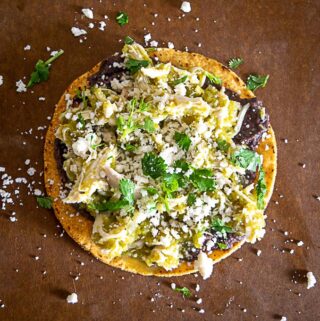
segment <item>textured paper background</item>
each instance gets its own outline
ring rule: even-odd
[[[89,69],[99,61],[122,47],[118,40],[129,34],[142,43],[144,34],[150,32],[159,43],[172,41],[178,49],[188,48],[225,62],[232,57],[242,57],[246,63],[237,71],[243,77],[252,72],[271,75],[266,89],[256,91],[269,110],[278,141],[279,151],[279,169],[275,192],[267,211],[267,234],[259,244],[245,246],[233,256],[216,266],[212,278],[206,281],[190,276],[167,279],[143,277],[115,270],[99,262],[83,251],[67,236],[60,237],[58,223],[50,211],[36,208],[35,198],[27,193],[27,188],[21,187],[23,206],[10,207],[0,215],[0,299],[6,306],[0,309],[0,320],[83,320],[87,321],[116,320],[280,320],[282,315],[291,320],[315,321],[320,319],[319,297],[320,286],[307,290],[305,278],[299,276],[311,270],[320,279],[319,232],[320,203],[313,195],[320,195],[320,127],[319,123],[320,9],[320,1],[212,1],[191,1],[192,12],[181,18],[180,1],[97,1],[15,1],[1,0],[0,5],[0,75],[4,75],[4,83],[0,88],[0,166],[4,166],[8,174],[14,177],[26,175],[25,159],[29,158],[38,171],[33,177],[38,187],[41,180],[43,140],[34,137],[43,135],[43,131],[37,131],[38,126],[48,125],[47,116],[51,115],[62,92],[73,79]],[[62,48],[66,52],[53,66],[49,81],[35,87],[32,92],[17,94],[14,82],[29,74],[38,58],[48,58],[47,46],[55,50]],[[79,14],[82,7],[94,7],[95,22],[102,20],[105,14],[109,16],[104,33],[95,27],[92,31],[87,26],[90,21]],[[184,299],[170,288],[171,281],[188,287],[204,301],[198,306],[194,299]],[[71,26],[79,26],[88,30],[87,40],[81,44],[70,32]],[[122,9],[129,13],[130,23],[122,28],[114,22],[115,13]],[[65,297],[76,289],[80,302],[75,305],[66,304]],[[14,209],[18,222],[11,223],[8,218]],[[19,134],[33,127],[33,135]],[[305,245],[299,248],[294,244],[302,239]],[[192,308],[203,308],[206,314],[200,314]],[[193,291],[197,282],[201,288],[199,293]],[[31,45],[31,51],[22,50],[27,43]],[[263,252],[259,258],[256,254],[257,248]],[[37,99],[41,96],[47,97],[44,102]],[[71,277],[81,273],[77,281]],[[302,168],[298,163],[306,163],[306,168]],[[294,255],[288,252],[294,248]],[[284,242],[291,239],[295,242]]]

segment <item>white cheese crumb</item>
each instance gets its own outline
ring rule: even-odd
[[[31,167],[27,170],[27,174],[30,176],[33,176],[34,175],[36,171],[35,168]]]
[[[25,161],[25,165],[29,165],[30,163],[30,159],[26,159]]]
[[[3,85],[3,77],[4,76],[0,75],[0,86]]]
[[[304,243],[303,241],[299,241],[297,244],[297,246],[301,247],[302,245],[303,247]]]
[[[213,260],[206,255],[206,253],[202,252],[200,252],[197,259],[194,264],[194,268],[197,269],[203,278],[204,279],[206,279],[210,277],[212,273],[213,269]]]
[[[306,274],[307,278],[307,289],[309,289],[315,286],[316,282],[317,282],[315,277],[313,273],[311,272],[309,272]]]
[[[174,291],[176,287],[176,284],[175,283],[171,283],[171,287]]]
[[[20,80],[16,82],[16,87],[17,87],[16,91],[19,92],[26,92],[27,90],[25,83],[20,79]]]
[[[24,49],[26,51],[31,50],[31,44],[30,46],[29,44],[25,46]]]
[[[200,309],[199,312],[200,314],[204,314],[205,312],[205,310],[204,309]]]
[[[91,9],[87,8],[83,8],[82,11],[82,12],[87,18],[92,19],[93,19],[93,11]]]
[[[260,256],[262,252],[259,248],[259,250],[257,250],[256,255],[259,256]]]
[[[201,304],[202,302],[202,298],[199,298],[196,302],[197,304]]]
[[[144,38],[145,44],[147,44],[151,39],[151,34],[149,33],[145,35]]]
[[[200,285],[198,284],[196,284],[196,289],[195,287],[196,292],[199,292],[200,290]]]
[[[157,47],[158,46],[158,42],[154,40],[153,40],[150,42],[150,46],[153,47]]]
[[[288,139],[284,139],[284,143],[287,144],[288,143]]]
[[[10,216],[9,219],[11,222],[16,222],[17,220],[17,218],[13,216]]]
[[[287,321],[287,318],[284,316],[283,315],[280,321]]]
[[[181,3],[181,8],[180,8],[183,12],[187,13],[191,12],[191,6],[190,2],[186,1],[183,1],[182,5]]]
[[[73,294],[68,295],[66,299],[68,303],[73,304],[78,303],[78,297],[76,293],[71,293]]]
[[[88,150],[89,149],[88,142],[87,140],[81,137],[79,137],[77,141],[72,144],[72,146],[74,153],[78,156],[85,158],[86,153]]]
[[[106,23],[104,21],[100,21],[99,23],[100,25],[99,30],[104,31],[106,26]]]
[[[41,101],[45,101],[46,98],[44,97],[39,97],[38,100]]]
[[[90,29],[94,28],[94,23],[89,23],[88,26]]]
[[[168,42],[168,47],[169,49],[173,49],[174,48],[174,44],[172,42]]]
[[[289,253],[292,254],[294,254],[294,250],[292,248]]]
[[[87,34],[86,30],[75,27],[72,27],[71,30],[72,34],[76,37],[80,37],[79,36]]]

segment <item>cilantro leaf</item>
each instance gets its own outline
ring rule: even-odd
[[[152,177],[154,179],[164,176],[166,174],[167,166],[163,158],[159,156],[152,152],[148,153],[146,153],[142,159],[142,168],[144,175]]]
[[[190,175],[190,179],[192,183],[199,191],[204,192],[211,191],[215,190],[215,179],[211,176],[213,176],[212,171],[208,169],[195,169],[193,173]]]
[[[126,151],[127,151],[131,152],[136,150],[138,148],[134,145],[130,144],[126,144],[124,147]]]
[[[84,119],[81,113],[78,114],[77,122],[78,122],[83,126],[80,128],[84,129],[86,124]]]
[[[45,81],[49,78],[50,64],[65,52],[61,49],[60,51],[46,61],[40,60],[37,61],[34,71],[31,74],[30,79],[27,85],[27,87],[31,87],[34,85],[43,81]]]
[[[185,160],[181,159],[176,161],[175,160],[173,167],[176,168],[180,168],[182,173],[184,173],[188,171],[190,167],[190,166]]]
[[[218,218],[216,218],[211,222],[211,226],[214,230],[224,234],[226,233],[230,233],[232,232],[232,228],[224,224],[222,220]]]
[[[118,24],[122,27],[123,26],[129,22],[129,18],[127,13],[123,12],[118,12],[116,16],[116,20]]]
[[[50,209],[52,208],[53,199],[50,197],[36,197],[37,202],[39,206],[43,208]]]
[[[152,187],[149,187],[145,188],[149,195],[154,195],[158,194],[158,190],[156,188]]]
[[[223,250],[227,249],[228,246],[226,244],[222,243],[220,243],[218,242],[217,244],[219,248],[219,249]]]
[[[141,99],[139,103],[139,111],[144,112],[144,111],[148,111],[150,108],[151,107],[149,103],[145,102],[144,99]]]
[[[191,140],[188,135],[187,135],[184,133],[175,132],[174,138],[176,142],[181,149],[185,151],[188,151],[190,147],[192,141]]]
[[[220,78],[216,76],[211,73],[207,72],[205,72],[206,77],[207,77],[212,84],[221,85],[222,83],[222,82],[221,78]]]
[[[145,60],[138,60],[129,58],[126,62],[125,65],[128,70],[133,74],[140,70],[143,67],[147,67],[149,65],[149,61]]]
[[[124,199],[119,199],[121,200],[113,201],[108,201],[106,200],[100,203],[90,203],[88,206],[89,209],[101,212],[106,211],[117,211],[121,209],[125,208],[129,206],[129,202],[128,201]]]
[[[255,152],[251,150],[242,148],[241,149],[235,152],[231,155],[231,161],[236,165],[246,169],[250,171],[256,171],[257,167],[260,167],[261,163],[260,156]]]
[[[179,185],[178,176],[175,174],[168,174],[163,178],[162,189],[166,195],[166,197],[172,198],[172,193],[173,193],[179,189]]]
[[[249,75],[247,79],[247,88],[250,90],[254,91],[259,88],[261,87],[265,87],[269,78],[269,75]]]
[[[220,139],[217,140],[218,148],[219,150],[224,152],[227,153],[230,147],[230,145],[227,141]]]
[[[196,201],[196,195],[194,194],[189,194],[187,198],[187,204],[188,206],[192,206]]]
[[[125,44],[126,44],[130,45],[134,43],[134,41],[130,36],[126,36],[124,40]]]
[[[231,69],[235,69],[239,67],[243,62],[243,59],[239,58],[231,58],[228,63],[228,64]]]
[[[133,205],[134,201],[134,196],[135,184],[129,179],[121,179],[119,183],[119,188],[124,200],[125,200],[131,205]]]
[[[150,117],[147,117],[145,120],[143,127],[143,129],[147,131],[148,133],[152,133],[156,130],[155,128],[155,124]]]
[[[174,86],[179,85],[177,84],[184,83],[186,81],[187,77],[187,75],[184,76],[171,82],[171,85]]]
[[[174,291],[182,293],[183,297],[191,297],[191,295],[192,295],[190,290],[188,288],[184,287],[176,287],[175,286]]]
[[[264,200],[267,190],[267,188],[265,178],[265,173],[263,169],[261,167],[259,171],[259,176],[258,181],[256,187],[257,199],[257,203],[258,209],[264,209],[265,205],[265,200]]]

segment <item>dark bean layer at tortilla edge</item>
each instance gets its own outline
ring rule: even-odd
[[[250,105],[239,133],[234,138],[235,144],[245,144],[254,150],[258,145],[264,132],[266,132],[269,125],[269,117],[267,114],[264,120],[258,117],[262,103],[255,98],[249,99],[241,99],[238,94],[226,88],[225,92],[229,99],[239,102],[243,106],[249,102]],[[116,78],[120,80],[123,75],[127,74],[127,70],[121,66],[117,65],[123,63],[123,58],[118,55],[104,60],[101,64],[99,71],[88,78],[88,82],[91,87],[96,85],[110,87],[112,80]],[[209,252],[219,248],[218,243],[225,244],[226,250],[231,248],[234,243],[241,241],[244,237],[231,233],[227,233],[225,238],[217,235],[216,231],[210,229],[210,233],[206,234],[206,239],[202,248],[202,251]],[[59,171],[64,184],[70,182],[63,168],[63,156],[66,147],[57,138],[55,141],[55,155]],[[200,250],[193,247],[185,248],[185,261],[192,261],[196,259],[200,251]],[[255,172],[247,171],[245,177],[245,185],[248,185],[254,182],[256,176]],[[93,221],[93,217],[86,211],[81,209],[76,205],[72,206],[83,215]],[[213,246],[209,247],[207,245],[209,241],[214,239],[215,241]],[[74,100],[75,106],[81,102],[76,97]],[[206,81],[203,87],[204,89],[210,84]],[[222,88],[217,85],[214,86],[219,90]]]

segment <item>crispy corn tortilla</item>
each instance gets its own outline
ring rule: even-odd
[[[53,206],[56,216],[69,236],[75,240],[81,247],[90,252],[97,258],[108,265],[127,271],[144,275],[167,276],[178,276],[196,272],[193,263],[183,262],[176,268],[170,271],[157,267],[148,267],[143,261],[124,255],[120,257],[110,260],[107,255],[103,254],[100,247],[93,242],[91,238],[93,223],[90,219],[78,214],[76,209],[72,205],[63,203],[60,197],[60,189],[63,186],[62,181],[55,157],[55,132],[60,123],[59,118],[61,113],[65,111],[66,107],[65,94],[69,94],[73,96],[78,88],[86,86],[88,77],[97,72],[101,63],[99,63],[89,71],[78,78],[69,86],[60,99],[56,107],[52,121],[47,133],[46,138],[44,154],[45,174],[45,182],[47,194],[54,199]],[[187,69],[198,66],[214,74],[222,79],[223,86],[239,94],[241,98],[252,98],[256,96],[248,89],[243,81],[233,72],[215,60],[207,58],[199,54],[182,52],[171,49],[159,49],[148,54],[152,57],[158,57],[160,62],[169,62],[178,67]],[[268,135],[266,139],[261,141],[257,151],[264,156],[264,160],[263,167],[265,171],[266,175],[267,194],[265,199],[267,204],[271,197],[275,181],[276,173],[277,150],[275,136],[271,126],[268,131]],[[229,256],[234,252],[241,247],[245,240],[243,240],[234,244],[232,248],[228,250],[215,250],[209,256],[216,263]]]

